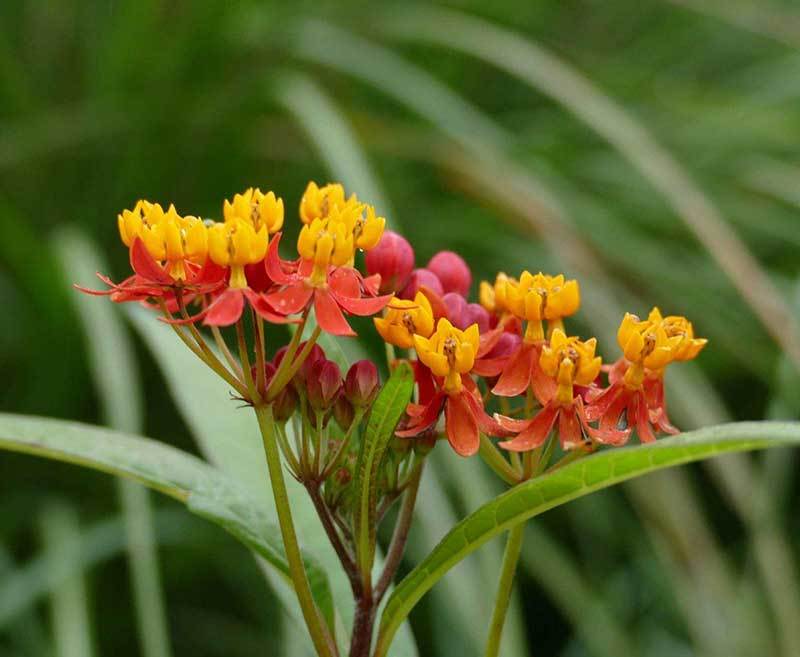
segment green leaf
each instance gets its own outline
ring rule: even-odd
[[[543,512],[590,493],[657,470],[704,459],[719,454],[779,446],[800,445],[800,423],[745,422],[710,427],[651,444],[604,451],[569,464],[554,472],[519,485],[484,505],[462,521],[447,534],[428,557],[416,566],[399,584],[389,599],[381,619],[376,657],[385,656],[394,632],[422,596],[451,568],[491,538]]]
[[[355,510],[354,523],[358,564],[363,577],[369,577],[375,557],[375,543],[378,470],[398,422],[402,416],[413,392],[414,380],[413,372],[407,363],[402,363],[394,371],[381,390],[373,404],[356,466],[356,487],[358,503]]]
[[[134,480],[185,503],[190,511],[221,526],[273,566],[287,583],[291,582],[277,528],[269,522],[266,515],[250,494],[229,477],[194,456],[153,440],[74,422],[4,414],[0,414],[0,448],[75,464]],[[333,618],[333,598],[324,572],[312,558],[305,555],[306,566],[317,603],[327,620]]]

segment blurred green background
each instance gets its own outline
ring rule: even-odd
[[[645,314],[651,305],[688,317],[711,343],[696,364],[676,366],[669,374],[672,415],[683,429],[733,419],[794,418],[800,413],[798,312],[800,295],[800,7],[788,0],[587,0],[436,4],[328,2],[163,2],[155,0],[3,0],[0,14],[0,410],[113,424],[89,358],[98,335],[87,337],[64,261],[80,260],[77,233],[99,245],[115,279],[127,275],[126,252],[118,242],[115,215],[142,196],[200,216],[220,216],[222,200],[251,185],[274,189],[286,201],[288,233],[297,231],[296,208],[307,181],[338,179],[376,206],[414,245],[420,267],[439,249],[455,249],[470,261],[476,280],[523,269],[561,271],[580,280],[585,301],[573,329],[599,336],[604,357],[617,358],[614,329],[624,310]],[[800,655],[800,543],[794,454],[778,453],[733,458],[654,477],[588,498],[537,520],[530,528],[505,654],[583,656]],[[156,640],[137,624],[123,528],[136,512],[122,504],[111,479],[28,457],[1,454],[0,470],[0,654],[20,657],[102,655],[158,657],[301,654],[257,566],[233,540],[165,500],[152,498],[161,574],[169,638]],[[446,584],[411,616],[420,655],[478,655],[501,546],[492,545],[448,576]],[[435,510],[413,541],[409,564],[497,485],[475,464],[458,464],[438,453],[427,504]],[[121,387],[133,382],[144,398],[143,433],[195,452],[195,437],[182,417],[152,352],[131,332],[136,368],[105,373]]]

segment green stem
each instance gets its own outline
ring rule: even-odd
[[[336,649],[314,601],[295,531],[288,495],[283,475],[279,449],[274,433],[274,423],[271,406],[258,405],[255,409],[262,437],[278,519],[290,572],[299,604],[314,646],[319,657],[335,657]]]
[[[480,444],[480,456],[489,467],[506,483],[513,486],[520,482],[521,478],[521,473],[515,470],[485,435],[481,435]]]
[[[321,333],[321,329],[317,325],[301,351],[286,370],[277,372],[267,392],[267,399],[271,400],[275,398],[291,380],[306,360]],[[288,359],[290,353],[287,352],[284,361]],[[298,327],[298,333],[302,330]],[[282,360],[281,365],[284,365]]]
[[[516,571],[523,541],[525,523],[520,523],[512,528],[509,532],[503,559],[500,579],[495,599],[495,603],[485,650],[485,657],[497,657],[499,653],[502,634],[506,616],[510,601]]]

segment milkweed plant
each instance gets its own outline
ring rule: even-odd
[[[287,569],[311,641],[320,657],[388,655],[393,636],[415,603],[452,565],[493,535],[508,530],[492,617],[488,622],[485,655],[497,655],[527,518],[556,504],[628,476],[621,459],[613,463],[595,452],[608,453],[637,440],[643,445],[619,452],[651,449],[647,458],[630,471],[689,461],[725,449],[720,442],[694,454],[688,437],[673,451],[652,449],[659,435],[679,433],[668,417],[664,380],[668,365],[697,358],[706,345],[686,318],[652,309],[645,319],[629,313],[620,319],[617,340],[621,355],[605,365],[596,340],[573,335],[568,322],[581,308],[580,283],[561,274],[499,272],[493,281],[480,282],[477,302],[468,298],[473,282],[469,265],[453,251],[441,251],[418,268],[413,247],[405,238],[385,228],[386,221],[375,208],[335,183],[322,186],[310,182],[298,206],[302,225],[293,254],[282,239],[285,203],[274,193],[252,188],[224,202],[221,220],[202,219],[143,200],[118,216],[119,235],[129,251],[133,275],[118,283],[98,273],[106,289],[78,289],[119,303],[137,302],[151,309],[190,351],[229,385],[234,402],[252,409],[260,429]],[[507,487],[508,491],[459,524],[392,592],[411,528],[427,455],[434,449],[452,449],[453,458],[480,458]],[[285,483],[286,472],[303,485],[349,582],[355,611],[349,637],[337,636],[336,624],[316,600],[294,524],[292,505]],[[360,359],[343,371],[318,342],[323,333],[345,341],[356,336],[347,317],[353,316],[372,317],[373,327],[385,344],[386,363]],[[377,540],[379,525],[393,523],[392,536],[383,554]],[[758,441],[742,436],[729,449],[753,449]],[[266,335],[285,334],[287,339],[270,345]],[[270,324],[285,325],[289,331],[266,331]]]

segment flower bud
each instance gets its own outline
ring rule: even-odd
[[[298,394],[292,386],[286,386],[277,396],[273,403],[273,415],[276,422],[283,423],[289,420],[296,410],[298,402]]]
[[[350,427],[354,419],[355,413],[353,406],[344,395],[339,395],[333,407],[333,413],[335,421],[343,431],[347,431]]]
[[[348,468],[343,466],[337,469],[333,476],[337,484],[342,487],[347,485],[351,482],[352,478],[352,474]]]
[[[344,392],[347,399],[353,406],[358,408],[367,406],[371,403],[378,391],[379,387],[379,378],[376,365],[372,362],[368,360],[360,360],[353,364],[348,371],[346,377],[344,385]]]
[[[444,293],[442,284],[438,277],[428,269],[418,268],[413,271],[406,285],[401,292],[399,296],[403,299],[413,300],[417,293],[423,286],[431,290],[437,295],[441,297]]]
[[[440,279],[444,293],[454,292],[466,297],[469,291],[472,280],[471,272],[465,261],[460,256],[453,252],[449,251],[441,251],[434,255],[426,267]]]
[[[342,380],[341,373],[337,364],[322,357],[311,366],[306,379],[306,388],[309,402],[314,410],[327,410],[333,405],[342,388]]]
[[[467,326],[477,322],[481,334],[489,331],[492,327],[492,317],[488,311],[480,304],[472,303],[467,304],[466,316],[468,317]]]
[[[458,293],[453,292],[449,292],[442,297],[442,301],[446,309],[446,315],[451,324],[457,328],[463,330],[473,323],[469,321],[468,310],[468,305],[466,299]]]
[[[365,260],[366,268],[369,275],[380,274],[381,280],[379,291],[381,295],[402,290],[408,281],[414,267],[414,252],[409,242],[402,236],[392,231],[386,230],[377,246],[366,253]]]
[[[293,377],[293,382],[299,389],[303,389],[308,378],[312,367],[318,362],[325,359],[325,354],[323,349],[316,342],[311,349],[306,359]],[[275,355],[272,361],[276,369],[279,367],[287,351],[287,347],[282,347]],[[298,346],[295,358],[301,353],[306,343],[304,342]]]

